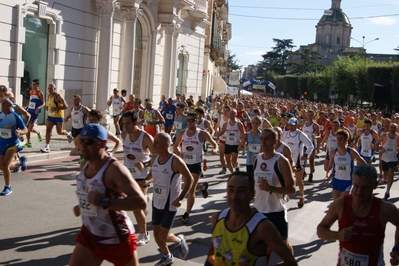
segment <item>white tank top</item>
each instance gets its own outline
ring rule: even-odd
[[[303,151],[303,144],[300,139],[300,134],[301,134],[299,130],[294,131],[296,132],[287,131],[284,135],[284,143],[291,149],[292,155],[294,162],[297,162],[300,158]]]
[[[333,168],[334,172],[334,178],[345,181],[349,181],[352,180],[352,175],[354,168],[354,163],[351,156],[349,148],[347,148],[346,151],[345,155],[341,156],[338,152],[337,148],[334,155],[334,164]]]
[[[238,123],[236,120],[233,126],[230,125],[230,121],[226,123],[228,124],[227,125],[225,133],[226,139],[226,145],[238,145],[239,143],[240,137],[240,133],[238,127]]]
[[[337,148],[337,139],[335,135],[334,137],[332,130],[331,132],[330,130],[329,135],[327,139],[327,150],[328,152]]]
[[[303,130],[302,130],[309,138],[313,143],[314,138],[313,140],[314,128],[314,123],[312,122],[310,126],[306,126],[307,122],[305,122],[303,126]]]
[[[286,205],[282,194],[272,193],[262,190],[260,190],[258,186],[258,182],[262,179],[266,179],[271,186],[280,187],[284,186],[280,183],[279,175],[282,180],[282,176],[278,165],[278,161],[281,155],[280,153],[276,153],[271,159],[266,160],[262,159],[263,152],[260,154],[256,155],[254,172],[255,182],[255,192],[256,196],[254,202],[254,206],[259,212],[263,213],[278,212],[286,210]]]
[[[363,131],[360,136],[360,152],[359,150],[360,155],[367,157],[368,157],[372,156],[373,152],[373,147],[372,149],[371,145],[373,142],[373,137],[372,133],[373,131],[371,130],[368,135],[365,135],[365,132]]]
[[[153,206],[158,209],[161,210],[177,211],[176,207],[170,204],[180,195],[182,179],[181,174],[173,172],[172,165],[173,160],[176,155],[172,154],[171,155],[164,165],[159,163],[159,156],[156,157],[151,168],[153,179],[154,188],[153,189]],[[168,205],[165,204],[168,203]]]
[[[140,109],[138,109],[136,113],[137,117],[137,123],[139,124],[138,128],[139,126],[139,129],[143,130],[143,125],[141,124],[140,123],[145,120],[142,118],[140,118],[140,113],[143,111]]]
[[[74,106],[71,113],[72,127],[75,129],[80,129],[84,127],[85,123],[85,115],[83,112],[83,107],[81,104],[80,106],[77,111],[76,109],[75,111]]]
[[[347,127],[349,131],[350,134],[352,135],[349,137],[353,139],[356,135],[356,132],[357,128],[354,124],[353,126],[348,125]]]
[[[112,96],[112,101],[113,115],[115,116],[120,114],[121,112],[122,107],[123,103],[122,101],[122,97],[118,96],[117,98],[113,97]]]
[[[185,129],[182,138],[182,150],[183,158],[186,164],[189,165],[200,163],[202,163],[203,157],[203,144],[199,139],[199,129],[197,129],[194,135],[190,137],[187,134],[188,129]]]
[[[123,143],[124,157],[124,164],[130,171],[135,179],[145,179],[149,172],[149,167],[145,167],[140,171],[134,164],[143,163],[148,163],[150,160],[150,153],[143,150],[143,138],[146,132],[142,131],[137,141],[133,142],[130,139],[130,137],[128,133],[125,138]]]
[[[108,167],[115,159],[110,157],[92,178],[86,178],[85,173],[88,163],[84,165],[82,170],[77,177],[76,193],[78,197],[83,224],[91,233],[99,237],[101,237],[98,243],[105,244],[118,244],[124,241],[130,234],[134,233],[134,228],[130,219],[125,211],[121,211],[105,210],[101,207],[94,206],[88,203],[87,196],[89,191],[94,191],[106,195],[104,196],[111,199],[121,199],[126,197],[125,193],[113,191],[105,186],[103,182],[103,175]]]
[[[284,142],[280,142],[281,144],[280,145],[276,150],[277,153],[279,153],[283,154],[284,147],[288,147],[289,148]]]
[[[204,130],[205,130],[205,122],[204,124],[205,120],[203,117],[201,121],[198,125],[197,123],[197,126],[198,128]]]
[[[385,140],[382,142],[382,146],[385,150],[385,151],[381,156],[381,160],[383,160],[385,162],[396,162],[398,161],[397,154],[397,149],[398,151],[397,145],[397,141],[398,135],[393,139],[390,138],[388,132],[385,132],[387,133],[382,133],[386,135],[386,136]]]
[[[219,126],[219,130],[221,131],[224,125],[224,124],[228,122],[228,120],[224,120],[224,115],[220,115],[219,117],[220,121]],[[221,136],[220,137],[221,140],[225,141],[226,139],[226,133]]]

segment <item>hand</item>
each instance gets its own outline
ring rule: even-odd
[[[386,150],[385,149],[381,147],[379,150],[380,154],[382,154],[386,152]]]
[[[111,151],[112,152],[108,152],[108,155],[111,157],[115,156],[113,155],[115,154]]]
[[[146,180],[141,180],[139,181],[135,181],[142,187],[144,187],[146,184]]]
[[[350,241],[352,237],[355,233],[353,232],[354,226],[350,226],[352,227],[347,227],[341,230],[338,234],[338,240],[341,241]]]
[[[390,264],[393,265],[398,265],[399,263],[398,252],[396,251],[391,251],[390,254],[391,259],[390,260]]]
[[[271,188],[271,187],[268,182],[267,180],[262,178],[258,183],[258,185],[259,189],[269,192],[270,192]]]
[[[36,108],[35,110],[35,114],[38,114],[40,110],[40,108]]]
[[[172,206],[177,207],[177,208],[181,206],[181,200],[179,198],[179,197],[175,199],[171,204]]]
[[[80,216],[80,209],[79,205],[75,205],[77,206],[74,206],[73,211],[75,216],[78,217]]]
[[[95,206],[101,206],[101,202],[103,197],[104,197],[104,194],[96,192],[97,191],[89,191],[88,195],[87,196],[87,201],[91,204]]]
[[[242,145],[238,145],[238,146],[237,150],[240,151],[242,151]]]
[[[303,161],[307,160],[308,158],[306,156],[302,156],[301,159]]]

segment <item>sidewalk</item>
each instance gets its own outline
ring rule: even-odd
[[[19,153],[22,155],[27,157],[28,164],[32,162],[37,162],[68,157],[72,156],[78,159],[78,155],[72,152],[74,148],[74,143],[68,143],[67,137],[62,135],[61,136],[57,134],[55,127],[53,129],[51,138],[50,143],[50,153],[42,153],[40,150],[45,147],[45,125],[37,125],[36,127],[41,133],[43,138],[43,142],[39,142],[35,133],[31,134],[31,140],[32,148],[25,148]],[[26,136],[24,136],[25,140],[22,145],[26,142]]]

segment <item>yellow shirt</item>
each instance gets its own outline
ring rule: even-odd
[[[55,111],[51,111],[51,109],[54,109],[63,107],[63,105],[62,103],[58,103],[58,107],[55,103],[54,94],[50,95],[49,95],[47,103],[48,111],[48,115],[49,117],[60,118],[64,118],[64,112],[63,108],[62,110]],[[59,94],[55,94],[55,97],[59,96],[57,95]]]
[[[248,242],[253,232],[261,221],[267,218],[262,214],[256,211],[245,225],[238,230],[233,232],[226,228],[225,223],[225,219],[228,215],[230,208],[224,210],[219,214],[218,219],[212,232],[212,241],[214,248],[214,266],[235,266],[239,265],[239,262],[244,263],[249,266],[261,266],[267,265],[266,249],[265,252],[265,256],[258,256],[251,253],[247,248]]]

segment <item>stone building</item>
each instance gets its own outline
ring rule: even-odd
[[[221,73],[221,65],[224,61],[219,59],[224,47],[213,42],[212,36],[218,40],[228,41],[223,30],[228,29],[226,12],[221,15],[225,10],[226,0],[68,0],[48,1],[36,0],[0,0],[1,23],[0,48],[1,58],[0,83],[13,88],[19,103],[23,102],[23,95],[33,79],[39,78],[41,91],[46,91],[47,85],[53,82],[69,104],[74,94],[80,94],[85,105],[107,112],[108,108],[106,102],[111,95],[113,88],[124,89],[142,99],[152,98],[156,104],[162,94],[172,98],[178,93],[196,96],[205,96],[211,92],[214,79]],[[218,57],[211,55],[216,46],[218,50]],[[44,114],[39,119],[39,123],[44,123]],[[210,27],[215,24],[216,32]],[[212,22],[215,17],[218,22]]]

